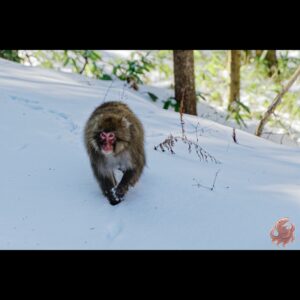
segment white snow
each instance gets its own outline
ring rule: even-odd
[[[200,161],[196,154],[188,152],[186,145],[179,143],[174,147],[175,154],[155,151],[154,146],[160,143],[171,133],[175,136],[181,134],[179,114],[164,110],[153,104],[147,94],[123,89],[123,82],[96,81],[81,76],[19,65],[0,59],[0,155],[1,159],[0,178],[0,249],[283,249],[271,243],[269,232],[279,218],[287,216],[296,227],[295,241],[287,245],[285,249],[300,249],[300,240],[296,234],[300,224],[300,149],[276,144],[236,129],[238,144],[232,141],[232,128],[202,118],[184,115],[185,129],[189,138],[196,141],[195,128],[198,124],[199,144],[222,164]],[[86,121],[94,108],[103,102],[106,94],[106,100],[121,100],[127,103],[138,116],[144,125],[146,138],[147,167],[135,188],[131,189],[122,203],[112,207],[101,193],[92,173],[83,143],[83,129]],[[213,191],[204,187],[211,187],[218,171]]]

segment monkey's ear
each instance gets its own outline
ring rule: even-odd
[[[99,130],[98,129],[100,123],[101,125],[101,123],[103,119],[103,114],[102,114],[98,115],[98,116],[94,118],[93,125],[91,125],[93,129],[93,131]]]
[[[131,124],[125,117],[122,117],[122,124],[127,128],[129,128]]]

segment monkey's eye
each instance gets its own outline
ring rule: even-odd
[[[110,142],[110,143],[114,141],[115,139],[115,134],[112,132],[107,132],[109,133],[103,132],[101,132],[100,135],[101,140],[103,141]]]
[[[103,132],[101,132],[100,135],[101,140],[105,140],[106,138],[106,134]]]
[[[113,140],[115,138],[115,134],[113,133],[108,133],[108,135],[107,135],[109,140]]]

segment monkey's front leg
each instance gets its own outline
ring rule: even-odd
[[[135,170],[126,170],[124,173],[122,178],[120,182],[115,190],[115,193],[118,199],[123,200],[124,197],[127,191],[128,191],[129,185],[132,179],[135,175]]]
[[[116,183],[113,176],[104,176],[100,173],[98,168],[97,165],[92,163],[91,165],[92,167],[93,172],[101,189],[103,193],[108,199],[110,203],[110,204],[114,205],[119,203],[115,198],[113,194],[112,195],[112,190],[116,184]]]
[[[111,205],[115,205],[121,202],[121,201],[116,195],[114,191],[115,187],[115,183],[111,178],[107,177],[102,177],[100,178],[101,188],[104,194],[108,199]]]

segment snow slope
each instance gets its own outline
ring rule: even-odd
[[[96,81],[77,75],[23,66],[0,59],[0,155],[1,159],[0,178],[0,249],[281,249],[270,242],[269,231],[280,217],[289,217],[296,227],[296,241],[287,245],[286,249],[300,249],[300,240],[297,235],[297,229],[300,225],[300,149],[275,144],[237,129],[238,144],[234,144],[231,137],[232,129],[205,119],[189,116],[184,117],[187,134],[190,139],[196,140],[195,127],[198,123],[199,142],[202,147],[219,160],[221,164],[200,161],[194,152],[189,153],[185,145],[178,143],[174,149],[176,154],[163,153],[152,149],[170,134],[180,135],[181,130],[178,113],[163,110],[153,104],[147,95],[123,89],[123,82]],[[144,124],[146,136],[147,167],[139,183],[128,194],[125,201],[117,206],[112,206],[104,199],[92,174],[83,143],[83,130],[85,122],[94,108],[103,102],[106,94],[106,100],[124,100],[140,118]],[[214,191],[196,185],[211,186],[218,170]]]

